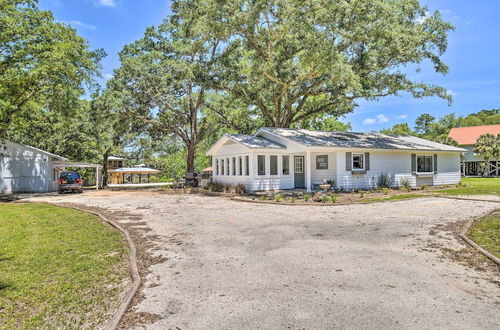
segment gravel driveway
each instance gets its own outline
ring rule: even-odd
[[[149,252],[166,260],[149,267],[140,302],[134,308],[137,315],[150,316],[134,326],[155,329],[358,329],[363,328],[406,329],[495,329],[500,327],[500,300],[499,273],[494,271],[477,271],[442,256],[441,248],[459,250],[465,246],[448,232],[433,229],[435,225],[477,216],[497,207],[497,203],[436,198],[424,198],[405,201],[347,206],[288,206],[253,204],[197,195],[171,195],[154,192],[102,192],[35,198],[56,202],[67,202],[102,208],[114,213],[117,220],[155,245]]]

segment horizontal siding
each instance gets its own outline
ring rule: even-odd
[[[312,171],[311,176],[313,185],[318,185],[323,183],[323,177],[327,180],[336,180],[336,153],[332,152],[328,153],[323,152],[311,153],[311,162],[312,162],[311,166]],[[324,169],[320,170],[316,169],[316,157],[319,155],[328,155],[328,169]]]
[[[370,152],[370,170],[365,174],[353,175],[345,169],[346,155],[343,151],[337,155],[337,165],[339,168],[338,182],[337,187],[347,189],[367,189],[376,188],[378,177],[383,173],[390,174],[393,188],[399,186],[402,178],[409,178],[412,186],[424,183],[433,185],[452,184],[457,184],[460,180],[460,157],[458,153],[438,153],[438,173],[427,177],[420,176],[417,184],[417,176],[411,173],[411,152]],[[434,153],[424,153],[431,155]],[[358,152],[354,150],[351,152]]]

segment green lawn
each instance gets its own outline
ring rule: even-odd
[[[449,189],[441,191],[436,191],[436,192],[445,194],[454,195],[500,195],[500,178],[463,178],[461,182],[468,186],[454,189]]]
[[[479,245],[494,255],[500,258],[500,213],[496,213],[482,219],[474,224],[470,229],[467,235],[474,241]]]
[[[409,194],[405,194],[389,196],[386,197],[368,198],[359,201],[360,203],[381,202],[388,201],[401,200],[417,198],[422,197],[430,197],[422,194],[418,194],[410,193]]]
[[[126,242],[120,233],[94,216],[70,209],[41,204],[24,204],[0,203],[0,328],[94,328],[106,322],[119,303],[120,297],[125,288],[123,284],[128,277],[128,251]]]

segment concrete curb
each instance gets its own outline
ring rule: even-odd
[[[500,201],[485,199],[470,198],[464,197],[459,197],[442,195],[434,195],[435,197],[439,197],[443,198],[459,200],[473,201],[490,202],[496,203],[500,203]]]
[[[463,240],[481,253],[485,256],[492,260],[495,264],[500,265],[500,259],[481,247],[472,240],[466,236],[471,226],[476,222],[495,213],[496,213],[500,212],[500,211],[499,207],[479,217],[469,220],[462,230],[459,234],[459,235]]]
[[[116,311],[106,327],[106,329],[113,330],[118,329],[119,324],[131,303],[133,298],[137,292],[142,282],[138,269],[137,262],[137,257],[136,255],[137,251],[135,245],[128,232],[117,223],[115,221],[108,219],[101,214],[97,212],[86,210],[75,206],[63,205],[55,203],[31,201],[17,201],[14,203],[22,203],[45,204],[72,209],[99,217],[104,222],[120,231],[125,237],[130,251],[129,256],[130,272],[131,274],[132,284],[122,301],[119,307]]]

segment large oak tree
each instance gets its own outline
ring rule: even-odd
[[[266,126],[287,127],[311,118],[326,115],[337,117],[353,110],[358,99],[375,100],[382,97],[407,92],[415,97],[436,96],[450,100],[444,88],[411,79],[405,66],[413,64],[418,69],[426,62],[431,63],[437,73],[447,74],[448,68],[441,58],[447,47],[447,34],[453,27],[442,19],[438,11],[432,14],[416,0],[237,0],[230,1],[211,0],[178,0],[175,5],[176,14],[202,27],[207,36],[217,36],[224,40],[224,64],[217,73],[218,88],[244,101],[248,107],[259,109]]]

